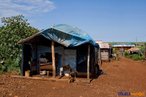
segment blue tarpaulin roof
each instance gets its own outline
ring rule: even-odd
[[[54,25],[54,26],[39,33],[39,35],[41,35],[50,40],[52,40],[67,47],[75,47],[83,44],[88,43],[94,46],[98,47],[98,46],[95,42],[87,33],[83,31],[78,28],[74,27],[64,24],[60,24],[58,25]],[[25,43],[25,41],[24,39],[22,43]]]

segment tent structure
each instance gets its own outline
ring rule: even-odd
[[[35,71],[38,75],[40,73],[40,69],[46,67],[47,72],[48,71],[52,71],[52,73],[53,77],[54,77],[59,74],[60,70],[61,67],[65,65],[69,65],[72,69],[78,72],[85,72],[87,73],[87,77],[88,79],[90,78],[90,74],[96,74],[97,70],[98,70],[98,66],[96,58],[98,57],[96,54],[96,53],[99,48],[99,47],[95,42],[87,33],[83,31],[78,28],[74,27],[64,24],[60,24],[52,27],[41,32],[35,34],[25,39],[20,40],[20,41],[17,43],[22,44],[23,48],[22,59],[22,63],[21,67],[22,75],[25,75],[25,71],[30,70],[32,73],[32,75]],[[42,64],[40,61],[40,57],[44,56],[47,60],[46,62]]]

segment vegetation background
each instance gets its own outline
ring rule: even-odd
[[[17,15],[19,16],[5,17],[1,18],[1,21],[3,25],[0,28],[0,64],[1,62],[0,67],[0,73],[5,72],[9,72],[14,71],[19,72],[19,65],[21,62],[21,45],[17,44],[18,41],[31,35],[39,31],[39,30],[29,25],[28,20],[22,15]]]

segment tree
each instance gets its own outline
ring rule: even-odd
[[[2,28],[1,26],[0,29],[0,61],[5,60],[5,62],[7,65],[12,67],[15,63],[16,64],[18,65],[16,61],[18,61],[18,58],[20,58],[21,46],[17,44],[18,41],[31,35],[39,31],[35,28],[31,26],[30,25],[27,20],[28,19],[25,19],[23,15],[19,15],[17,16],[7,17],[3,17],[1,20],[1,21],[3,24]]]

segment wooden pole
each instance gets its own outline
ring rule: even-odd
[[[24,45],[22,45],[22,60],[20,68],[21,70],[21,75],[24,76],[25,76],[24,63],[25,65],[24,60]]]
[[[53,40],[51,45],[52,55],[52,62],[53,74],[54,79],[56,75],[56,71],[55,58],[55,52],[54,47],[54,43]]]
[[[144,55],[146,61],[146,42],[144,45]]]
[[[98,65],[101,66],[102,65],[101,62],[102,64],[101,60],[102,62],[101,57],[101,51],[99,47],[98,54]]]
[[[89,81],[90,77],[90,45],[88,45],[88,50],[87,63],[87,78]]]
[[[66,65],[64,63],[64,48],[63,46],[62,57],[62,66]]]

